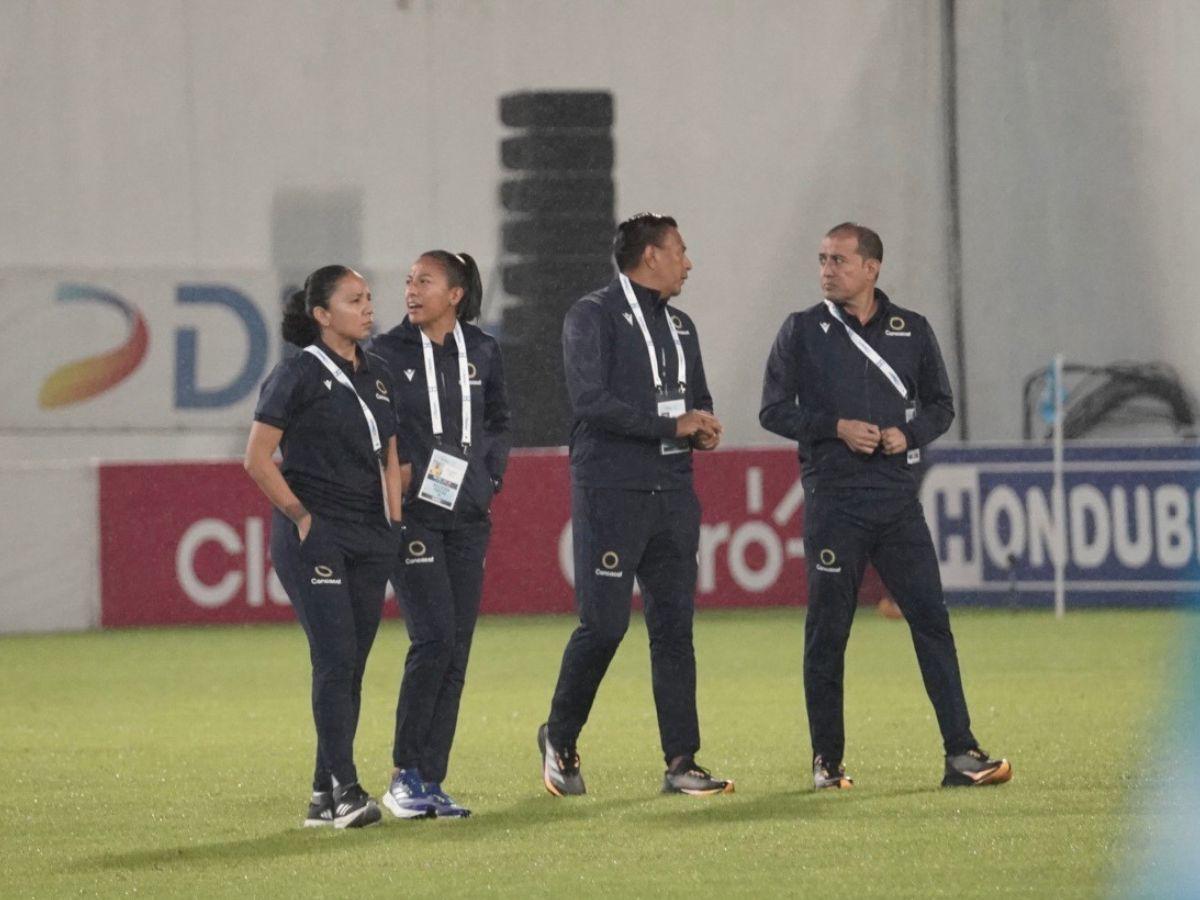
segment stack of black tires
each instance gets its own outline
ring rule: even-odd
[[[606,91],[546,91],[508,94],[500,98],[501,123],[519,131],[501,142],[501,165],[513,175],[501,181],[503,276],[504,292],[521,301],[504,309],[501,338],[515,423],[516,446],[555,446],[567,443],[569,425],[561,346],[563,314],[580,296],[609,282],[614,274],[610,247],[615,226],[613,173],[613,95]]]

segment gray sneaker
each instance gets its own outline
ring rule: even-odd
[[[853,787],[854,781],[845,773],[845,766],[839,762],[837,765],[827,764],[822,756],[818,755],[814,758],[813,767],[814,790],[837,789],[847,789]]]
[[[733,781],[716,779],[706,770],[695,763],[694,759],[688,758],[665,772],[662,793],[680,793],[696,796],[709,796],[719,794],[733,793],[735,789]]]
[[[548,726],[544,723],[539,728],[537,738],[539,750],[542,757],[542,771],[544,784],[549,793],[558,797],[581,795],[587,793],[580,771],[580,758],[573,748],[565,752],[554,748],[548,739]]]
[[[945,787],[964,786],[980,786],[1005,783],[1012,778],[1012,767],[1006,759],[992,760],[986,752],[978,748],[972,748],[961,754],[949,755],[945,757],[945,773],[941,785]]]

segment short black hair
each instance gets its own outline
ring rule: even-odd
[[[833,227],[826,234],[826,238],[841,235],[847,236],[851,235],[855,237],[857,241],[859,255],[866,259],[874,259],[882,263],[883,257],[883,247],[881,239],[877,233],[868,227],[851,222],[845,222]]]
[[[613,254],[618,270],[626,272],[636,268],[646,247],[650,245],[659,246],[668,230],[678,227],[676,220],[670,216],[646,212],[642,212],[628,218],[619,224],[613,242]]]

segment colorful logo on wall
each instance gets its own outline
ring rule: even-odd
[[[119,297],[86,285],[64,284],[59,287],[56,299],[60,302],[97,302],[106,304],[120,311],[129,325],[129,333],[123,345],[107,352],[66,364],[53,372],[41,387],[38,398],[39,406],[46,409],[53,409],[85,401],[111,388],[126,378],[140,365],[148,349],[149,335],[146,322],[140,311]]]

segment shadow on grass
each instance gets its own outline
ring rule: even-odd
[[[400,822],[385,812],[381,825],[364,829],[347,830],[291,828],[241,839],[103,854],[79,860],[67,868],[72,872],[87,872],[158,868],[191,867],[197,868],[260,859],[278,859],[293,856],[310,856],[316,853],[336,854],[390,843],[402,839],[407,847],[431,843],[439,844],[466,843],[492,839],[512,831],[586,820],[646,803],[642,798],[589,799],[583,802],[557,802],[548,797],[528,797],[509,807],[465,820],[444,821],[416,820]]]
[[[815,793],[809,790],[702,798],[656,795],[558,800],[544,796],[527,796],[508,806],[463,820],[398,822],[385,813],[383,825],[349,832],[292,828],[240,839],[103,854],[76,861],[68,869],[83,872],[171,868],[201,868],[248,861],[362,851],[402,840],[410,852],[422,846],[468,845],[482,841],[496,841],[521,830],[569,828],[592,821],[617,818],[628,824],[670,829],[710,824],[731,825],[770,821],[799,823],[861,818],[866,810],[884,819],[899,815],[907,819],[945,816],[943,804],[902,804],[902,809],[888,810],[900,800],[944,796],[938,788],[907,788],[884,790]],[[1026,815],[1024,808],[1011,808],[1012,815]]]
[[[701,822],[726,823],[743,823],[767,821],[810,821],[841,818],[857,818],[856,810],[903,797],[929,795],[932,790],[925,788],[908,788],[886,791],[816,792],[804,789],[749,796],[735,794],[729,797],[698,798],[679,796],[664,797],[643,817],[646,823],[677,828],[683,815],[691,825]]]

